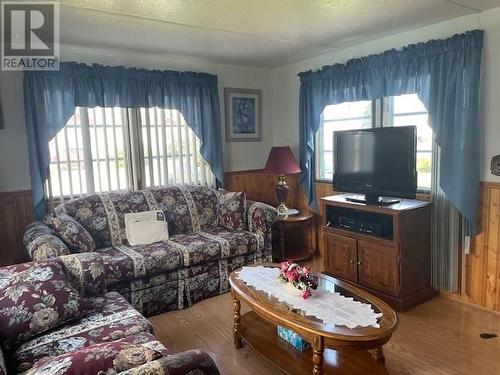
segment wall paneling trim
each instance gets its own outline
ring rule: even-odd
[[[32,211],[31,190],[23,190],[25,191],[4,192],[0,192],[0,266],[23,262],[29,260],[29,258],[22,244],[22,238],[25,228],[32,220]]]

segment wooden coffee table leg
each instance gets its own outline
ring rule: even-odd
[[[241,305],[239,300],[234,290],[231,291],[233,303],[233,322],[234,320],[233,328],[233,332],[234,344],[235,348],[241,348],[242,346],[241,321],[240,323],[241,316],[240,311]]]
[[[381,346],[377,348],[372,352],[373,354],[373,356],[377,362],[383,365],[385,365],[385,357],[384,355],[382,346]]]
[[[324,350],[323,339],[321,336],[316,336],[313,341],[312,345],[313,349],[313,375],[322,375],[323,373],[323,364],[324,360],[323,355]]]

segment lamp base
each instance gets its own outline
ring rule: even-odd
[[[279,214],[284,214],[290,209],[286,206],[285,202],[280,202],[276,208]]]
[[[286,200],[288,195],[289,187],[287,184],[285,175],[282,175],[278,176],[276,185],[275,190],[278,201],[278,205],[276,208],[279,214],[280,213],[284,213],[288,211],[288,207],[286,205]]]

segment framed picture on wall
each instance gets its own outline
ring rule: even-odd
[[[225,102],[226,141],[230,142],[237,141],[262,141],[262,90],[233,88],[224,88]]]

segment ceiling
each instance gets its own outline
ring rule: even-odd
[[[61,7],[61,43],[71,45],[106,49],[111,48],[128,50],[155,55],[174,54],[200,57],[212,62],[261,67],[276,67],[377,38],[500,6],[500,0],[141,0],[59,0]]]

